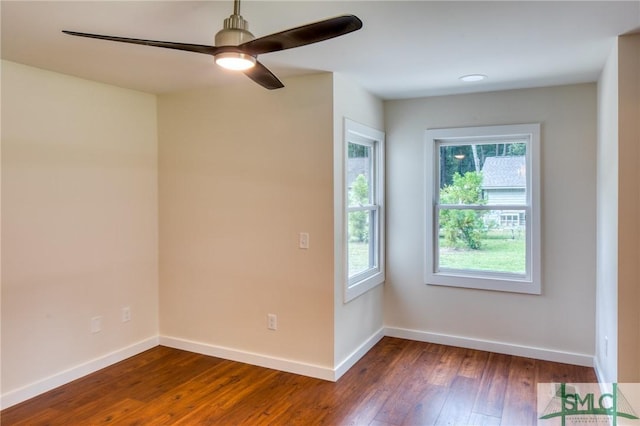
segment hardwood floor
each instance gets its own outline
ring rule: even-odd
[[[519,357],[385,337],[336,383],[285,373],[160,346],[1,412],[1,425],[267,425],[492,425],[515,426],[536,424],[536,383],[541,382],[596,382],[594,369]]]

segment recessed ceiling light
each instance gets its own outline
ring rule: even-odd
[[[482,74],[472,74],[468,75],[465,75],[460,77],[459,79],[465,82],[474,82],[483,80],[487,78],[487,76]]]

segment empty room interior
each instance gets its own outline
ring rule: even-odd
[[[1,424],[75,424],[61,413],[76,407],[77,424],[99,424],[80,403],[83,390],[64,400],[74,383],[94,389],[108,377],[121,377],[109,394],[141,387],[146,377],[122,386],[140,370],[151,380],[167,358],[166,384],[190,376],[179,392],[215,374],[251,377],[251,389],[269,381],[273,399],[239,386],[228,404],[195,397],[187,409],[204,417],[181,417],[182,424],[428,424],[536,424],[536,383],[592,381],[572,372],[583,371],[602,385],[640,381],[640,1],[242,1],[41,1],[1,1]],[[105,423],[132,424],[144,414],[149,425],[179,423],[177,418],[155,422],[147,400],[133,395],[107,415],[94,407]],[[480,402],[488,374],[506,367],[499,408],[491,410]],[[221,68],[229,57],[243,62],[241,71]],[[517,365],[536,370],[531,378],[517,379]],[[511,398],[525,382],[526,404]],[[209,397],[224,400],[225,386],[219,386]],[[243,411],[244,417],[210,417]]]

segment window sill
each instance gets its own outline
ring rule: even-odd
[[[471,274],[463,275],[457,272],[455,274],[442,272],[438,273],[427,274],[426,281],[426,285],[444,286],[485,290],[507,292],[541,295],[541,286],[539,282],[535,280],[531,280],[524,277],[518,278],[517,274],[512,276],[478,277]]]
[[[347,303],[351,301],[376,287],[384,283],[385,279],[383,272],[378,272],[365,278],[355,283],[349,285],[345,287],[344,303]]]

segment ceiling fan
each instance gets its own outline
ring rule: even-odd
[[[233,70],[241,71],[255,82],[270,90],[284,87],[283,83],[257,59],[258,55],[307,45],[344,35],[362,28],[362,21],[354,15],[344,15],[286,30],[259,38],[255,38],[248,30],[248,23],[240,14],[240,0],[234,0],[234,10],[232,15],[224,21],[224,26],[215,36],[215,46],[139,39],[84,33],[64,30],[61,32],[71,35],[113,41],[166,48],[212,55],[219,66]]]

